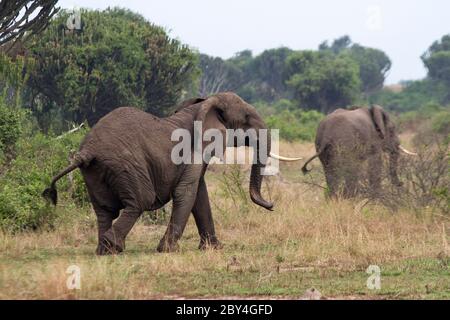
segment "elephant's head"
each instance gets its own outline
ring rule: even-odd
[[[416,154],[407,150],[400,145],[400,141],[394,123],[390,119],[388,115],[381,106],[375,105],[371,109],[371,114],[374,122],[375,128],[377,132],[381,142],[381,146],[384,152],[388,153],[390,158],[389,170],[391,182],[396,185],[401,185],[397,174],[397,170],[398,160],[400,152],[403,152],[410,155],[416,155]]]
[[[267,157],[272,156],[283,161],[295,161],[301,158],[286,158],[270,153],[271,145],[271,141],[268,130],[261,130],[267,128],[263,120],[252,105],[247,103],[234,93],[226,92],[211,96],[201,102],[201,106],[196,116],[196,121],[202,121],[203,131],[213,128],[220,130],[224,139],[226,136],[226,129],[233,129],[235,130],[240,129],[244,134],[244,140],[235,136],[228,140],[228,146],[238,147],[244,145],[251,145],[257,147],[254,151],[256,161],[252,164],[250,182],[250,195],[253,202],[267,209],[272,210],[273,204],[263,199],[261,193],[261,187],[263,176],[262,171],[266,165]],[[222,144],[225,150],[226,143],[225,138]],[[249,132],[256,134],[249,136]]]

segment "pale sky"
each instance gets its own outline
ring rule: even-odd
[[[353,42],[380,49],[387,53],[393,64],[386,83],[390,84],[398,81],[423,78],[427,73],[419,57],[432,43],[450,32],[450,0],[342,0],[338,1],[326,0],[225,0],[221,1],[213,0],[94,0],[60,0],[59,5],[64,8],[83,8],[102,9],[116,6],[128,8],[141,14],[150,21],[166,28],[170,36],[176,38],[203,53],[224,58],[228,58],[238,51],[249,49],[256,55],[266,49],[286,46],[295,50],[316,49],[323,40],[332,40],[348,33]]]

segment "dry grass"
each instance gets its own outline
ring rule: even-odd
[[[282,165],[281,176],[269,178],[265,186],[265,195],[276,202],[275,212],[268,212],[249,203],[247,210],[242,210],[242,205],[224,197],[222,177],[237,168],[216,166],[207,176],[218,236],[225,245],[223,250],[197,251],[198,237],[195,225],[191,218],[180,244],[180,252],[168,254],[157,254],[155,248],[165,229],[165,225],[149,225],[142,221],[137,224],[129,236],[125,253],[115,257],[98,257],[94,255],[96,236],[94,215],[83,212],[76,216],[74,209],[58,207],[68,218],[53,231],[12,235],[0,234],[0,298],[67,299],[75,298],[90,299],[174,298],[183,297],[279,297],[300,298],[309,287],[316,287],[326,298],[450,298],[449,244],[448,239],[450,224],[449,217],[434,214],[431,208],[413,214],[407,209],[400,209],[395,213],[371,203],[363,206],[357,201],[325,202],[322,189],[301,183],[300,163]],[[281,143],[280,150],[287,155],[301,154],[306,158],[315,153],[312,144],[295,144]],[[371,264],[380,265],[382,290],[368,290],[366,268]],[[81,290],[68,290],[66,268],[73,263],[81,268]],[[319,163],[314,161],[314,167],[318,169]]]

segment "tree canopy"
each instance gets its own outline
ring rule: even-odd
[[[330,54],[310,51],[298,52],[290,56],[287,63],[290,76],[287,81],[288,86],[293,90],[293,95],[299,102],[301,107],[308,109],[314,109],[324,113],[327,113],[337,108],[349,105],[358,99],[360,87],[360,80],[358,76],[359,68],[357,64],[349,58],[344,56],[334,57]]]
[[[327,41],[320,44],[318,50],[294,50],[284,47],[265,50],[261,54],[254,56],[251,51],[247,50],[239,52],[232,58],[226,60],[201,55],[201,62],[200,67],[202,71],[201,83],[221,83],[221,88],[234,89],[245,99],[251,102],[263,101],[269,103],[282,99],[293,99],[298,107],[318,110],[326,112],[355,103],[378,91],[383,87],[384,81],[391,66],[391,61],[383,51],[373,48],[369,48],[352,42],[349,36],[344,36],[334,40],[330,45]],[[199,90],[203,93],[209,91]]]
[[[44,128],[48,118],[57,115],[66,120],[80,122],[87,120],[91,126],[112,109],[125,105],[131,105],[159,115],[164,114],[168,108],[176,103],[182,93],[183,87],[197,75],[197,59],[195,54],[185,45],[169,37],[163,29],[148,22],[140,15],[127,10],[114,8],[101,11],[81,10],[81,30],[68,30],[65,23],[71,13],[63,10],[52,21],[47,29],[38,36],[33,38],[29,46],[29,54],[37,63],[31,71],[29,82],[32,98],[31,106]]]
[[[232,91],[237,90],[242,81],[243,74],[241,70],[231,62],[222,59],[218,57],[212,57],[205,54],[199,54],[199,66],[202,71],[202,74],[199,85],[198,92],[200,96],[206,96],[223,91]]]
[[[319,47],[319,51],[326,51],[334,53],[336,55],[347,55],[359,65],[359,75],[361,82],[361,91],[366,97],[372,93],[381,89],[382,88],[386,77],[391,67],[391,62],[388,56],[383,51],[373,48],[364,47],[356,43],[352,43],[351,39],[347,36],[343,36],[333,41],[330,47],[327,42],[323,42]]]
[[[392,110],[403,112],[417,110],[429,104],[446,105],[450,102],[450,33],[443,36],[440,40],[433,42],[421,57],[424,64],[428,71],[427,77],[423,79],[412,81],[405,81],[402,85],[403,89],[397,92],[386,89],[380,91],[372,95],[369,100],[374,103],[383,105]]]
[[[445,82],[450,85],[450,33],[442,37],[440,41],[435,41],[429,48],[421,57],[423,62],[425,66],[428,70],[428,76],[433,79],[437,80],[441,80]]]

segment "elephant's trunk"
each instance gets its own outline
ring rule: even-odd
[[[399,152],[397,151],[395,151],[390,154],[389,165],[389,172],[392,185],[393,184],[396,186],[400,186],[402,185],[398,177],[397,170],[398,164]]]
[[[267,141],[266,146],[262,143],[260,135],[258,138],[257,148],[253,151],[256,153],[256,162],[252,166],[251,170],[249,190],[251,199],[254,203],[267,209],[271,211],[273,207],[273,203],[264,200],[261,194],[261,188],[264,168],[270,153],[271,142],[269,133],[267,136]],[[265,157],[261,158],[260,153],[260,148],[264,148],[264,153]]]

